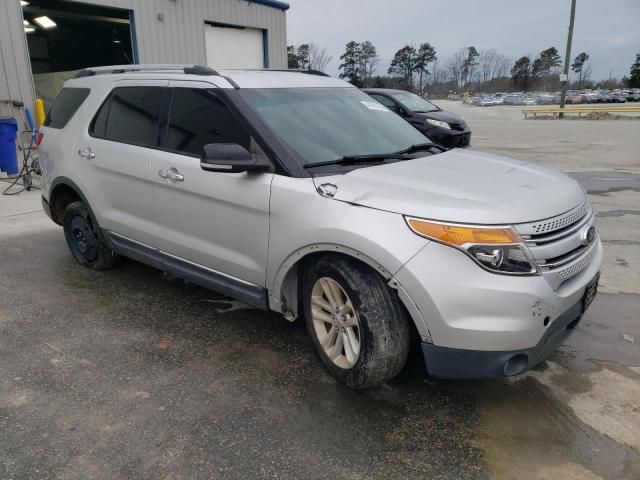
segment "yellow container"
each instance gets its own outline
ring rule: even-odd
[[[42,99],[39,98],[35,100],[36,116],[36,120],[38,130],[43,124],[45,119],[45,114],[44,103]]]

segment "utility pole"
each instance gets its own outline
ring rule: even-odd
[[[569,64],[570,64],[571,51],[574,23],[576,4],[576,0],[572,0],[569,26],[566,49],[564,66],[562,79],[562,86],[560,102],[560,108],[564,110],[565,104],[566,94],[568,83]],[[561,119],[564,115],[560,112],[559,116]]]

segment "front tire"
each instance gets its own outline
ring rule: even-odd
[[[310,267],[303,284],[303,300],[307,328],[323,364],[332,376],[342,383],[352,388],[361,389],[377,386],[396,376],[405,365],[409,350],[410,331],[407,316],[395,292],[389,288],[382,277],[370,267],[342,257],[323,257]]]
[[[67,244],[74,258],[81,265],[96,270],[104,270],[112,267],[115,263],[118,255],[110,249],[105,243],[98,227],[92,220],[89,212],[83,202],[76,201],[69,204],[66,208],[64,212],[63,228]]]

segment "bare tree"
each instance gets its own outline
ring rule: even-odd
[[[446,66],[447,71],[449,75],[449,79],[452,81],[461,89],[464,85],[464,80],[465,82],[464,73],[465,63],[467,59],[467,48],[462,48],[453,55],[449,59]]]
[[[327,49],[318,45],[314,43],[309,43],[309,60],[308,64],[310,70],[324,71],[326,67],[333,57],[327,54]]]
[[[497,50],[493,49],[486,50],[481,50],[479,58],[479,72],[481,76],[481,81],[484,87],[493,77],[495,67],[496,59],[498,54]]]
[[[375,46],[369,41],[365,41],[360,44],[360,69],[364,86],[369,86],[379,58]]]
[[[479,62],[479,66],[477,78],[484,88],[493,80],[497,78],[506,77],[509,73],[510,68],[513,63],[511,59],[493,49],[488,49],[480,51]]]
[[[509,76],[510,68],[513,62],[512,59],[502,54],[498,54],[495,64],[494,69],[492,76],[492,79],[505,77]]]

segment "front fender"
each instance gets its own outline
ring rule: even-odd
[[[371,266],[388,280],[429,241],[411,232],[400,214],[355,205],[321,196],[316,192],[312,179],[276,176],[272,185],[270,219],[270,234],[266,286],[270,293],[270,306],[273,310],[282,311],[282,289],[288,274],[304,256],[321,252],[333,252],[349,255]]]

